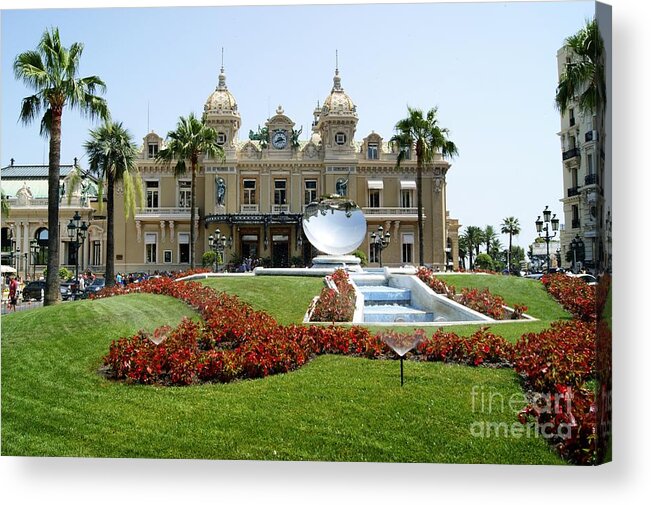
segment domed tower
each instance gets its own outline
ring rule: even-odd
[[[354,153],[354,137],[358,120],[356,107],[352,100],[344,91],[341,85],[341,80],[337,66],[333,80],[333,88],[321,107],[317,107],[314,112],[313,131],[319,134],[326,159],[348,156]]]
[[[218,143],[223,147],[228,157],[230,151],[234,156],[236,145],[236,141],[241,122],[241,118],[239,113],[237,104],[234,96],[228,89],[226,83],[226,77],[222,66],[220,72],[216,89],[208,98],[204,107],[204,116],[206,123],[218,132]]]

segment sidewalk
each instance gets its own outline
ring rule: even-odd
[[[23,311],[43,306],[43,301],[34,301],[26,302],[19,299],[18,303],[16,306],[16,312]],[[4,315],[10,313],[8,310],[8,300],[2,300],[1,307],[1,314]]]

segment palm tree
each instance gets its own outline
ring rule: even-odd
[[[180,117],[175,130],[168,132],[168,138],[167,147],[158,152],[156,159],[171,164],[175,160],[174,170],[177,177],[186,173],[188,168],[186,162],[190,163],[191,179],[190,224],[190,268],[193,269],[195,264],[195,208],[196,174],[199,162],[199,157],[203,155],[224,159],[224,151],[217,143],[217,131],[206,125],[203,120],[198,119],[191,112],[188,117]]]
[[[581,111],[600,114],[600,120],[604,121],[603,113],[606,106],[605,52],[603,39],[600,34],[597,22],[593,19],[587,22],[585,27],[566,39],[563,47],[567,52],[570,59],[560,77],[555,99],[556,105],[561,113],[565,113],[571,104],[576,103]]]
[[[483,239],[486,246],[486,253],[490,255],[490,250],[492,241],[497,237],[497,233],[492,225],[487,225],[483,231]]]
[[[105,91],[105,83],[98,76],[77,77],[84,44],[74,42],[68,49],[61,44],[58,28],[53,28],[44,32],[36,49],[19,54],[14,61],[13,68],[15,77],[34,90],[34,94],[23,99],[19,119],[26,124],[31,123],[44,110],[40,126],[40,134],[49,138],[48,201],[48,245],[47,274],[44,305],[56,304],[60,300],[59,285],[59,200],[60,154],[63,110],[67,106],[73,109],[79,109],[83,115],[108,119],[109,113],[106,101],[95,93]]]
[[[509,242],[507,262],[507,267],[510,274],[511,271],[512,244],[512,239],[513,235],[518,235],[520,232],[520,225],[518,219],[514,217],[508,217],[503,220],[501,228],[501,233],[509,235]]]
[[[495,260],[499,260],[501,255],[502,255],[502,245],[498,237],[496,235],[496,237],[492,239],[490,244],[489,255]]]
[[[424,247],[423,224],[422,193],[422,171],[425,164],[433,161],[438,152],[445,158],[459,155],[456,145],[448,139],[449,130],[438,126],[437,107],[431,109],[424,115],[421,109],[408,107],[408,117],[397,122],[395,126],[396,134],[391,138],[391,142],[395,142],[400,149],[397,159],[397,166],[400,167],[401,162],[408,158],[409,150],[415,145],[417,165],[417,202],[419,253],[419,265],[424,267]]]
[[[473,264],[473,248],[478,255],[479,246],[483,243],[482,232],[481,228],[474,226],[468,226],[464,232],[463,237],[466,243],[467,251],[469,255],[469,269],[472,270],[474,265]]]
[[[463,266],[461,267],[465,270],[466,266],[465,261],[468,248],[467,242],[465,237],[463,235],[459,237],[458,245],[459,251],[459,259],[460,259]]]
[[[116,182],[122,181],[124,189],[124,208],[126,218],[135,210],[136,196],[141,207],[143,195],[142,183],[137,171],[136,158],[139,150],[133,141],[130,133],[125,129],[121,123],[107,121],[103,126],[89,132],[91,139],[84,143],[89,162],[89,171],[99,179],[98,190],[98,200],[101,209],[103,199],[103,187],[106,180],[107,192],[107,236],[105,280],[107,287],[115,284],[114,251],[114,191]],[[131,176],[135,176],[135,185]]]

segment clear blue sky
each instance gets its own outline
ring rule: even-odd
[[[0,162],[5,166],[13,156],[18,164],[47,163],[47,143],[38,133],[38,122],[27,128],[17,122],[21,99],[32,92],[13,78],[12,63],[18,53],[35,48],[45,27],[58,26],[66,46],[77,41],[85,44],[80,75],[98,74],[107,84],[107,99],[114,119],[124,122],[139,143],[149,127],[163,136],[174,127],[178,116],[200,111],[217,83],[222,46],[228,86],[237,99],[242,118],[241,139],[266,120],[280,103],[306,136],[317,100],[322,102],[331,90],[337,48],[343,87],[357,105],[359,120],[356,138],[360,140],[373,130],[389,139],[396,121],[406,115],[406,105],[427,108],[438,106],[441,125],[449,128],[460,153],[448,175],[448,210],[464,225],[499,226],[504,217],[516,216],[523,230],[514,243],[525,247],[536,238],[534,221],[546,204],[562,218],[562,169],[559,137],[560,119],[553,102],[557,80],[556,53],[565,38],[578,30],[593,13],[592,1],[533,3],[350,5],[250,7],[137,8],[18,10],[2,11],[2,125]],[[77,156],[84,162],[82,145],[94,123],[67,109],[63,116],[62,162],[69,163]]]

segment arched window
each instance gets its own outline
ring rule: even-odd
[[[46,265],[48,256],[48,240],[49,234],[47,228],[42,227],[36,230],[35,236],[37,247],[34,259],[34,265]]]

